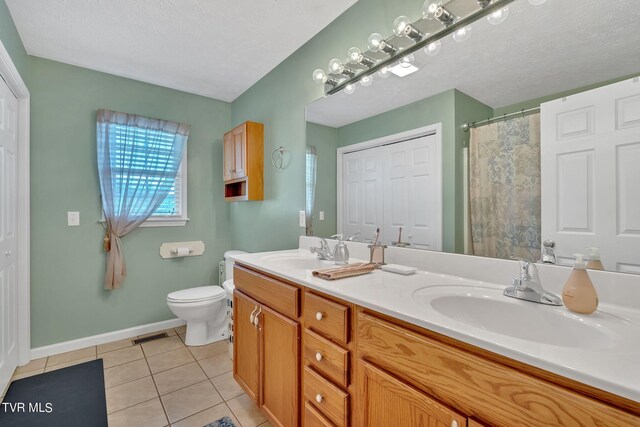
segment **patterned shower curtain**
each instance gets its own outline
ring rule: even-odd
[[[469,157],[469,197],[471,240],[472,254],[482,256],[508,259],[516,257],[536,261],[540,259],[541,251],[541,216],[540,137],[540,114],[525,116],[471,129]]]

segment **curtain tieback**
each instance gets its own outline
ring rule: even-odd
[[[109,252],[111,249],[111,242],[112,236],[116,238],[120,238],[122,237],[115,233],[110,229],[105,230],[105,235],[103,241],[103,247],[105,252]]]

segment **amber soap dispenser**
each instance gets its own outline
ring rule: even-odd
[[[582,314],[591,314],[597,309],[598,303],[598,299],[596,291],[588,275],[582,254],[575,254],[576,258],[573,270],[564,286],[562,294],[562,299],[565,306],[571,311]]]

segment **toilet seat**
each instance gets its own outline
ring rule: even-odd
[[[202,286],[193,288],[185,289],[169,293],[166,300],[173,303],[189,303],[207,301],[216,301],[224,299],[226,294],[223,288],[218,286]]]

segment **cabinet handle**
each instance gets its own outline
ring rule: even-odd
[[[262,308],[260,307],[258,312],[257,312],[255,316],[254,323],[255,327],[259,327],[259,315],[261,314]]]
[[[258,307],[256,306],[254,306],[254,310],[252,312],[250,316],[250,323],[253,324],[254,324],[255,314],[258,310]]]
[[[451,427],[458,427],[458,425],[457,420],[456,422],[455,420],[451,422]]]
[[[316,318],[319,322],[320,321],[324,318],[324,316],[322,312],[317,312],[316,314]]]
[[[325,399],[324,398],[321,394],[317,394],[315,398],[316,402],[319,403],[323,403],[321,402]]]
[[[323,357],[321,353],[319,352],[317,352],[315,356],[315,358],[318,362],[322,361]]]

